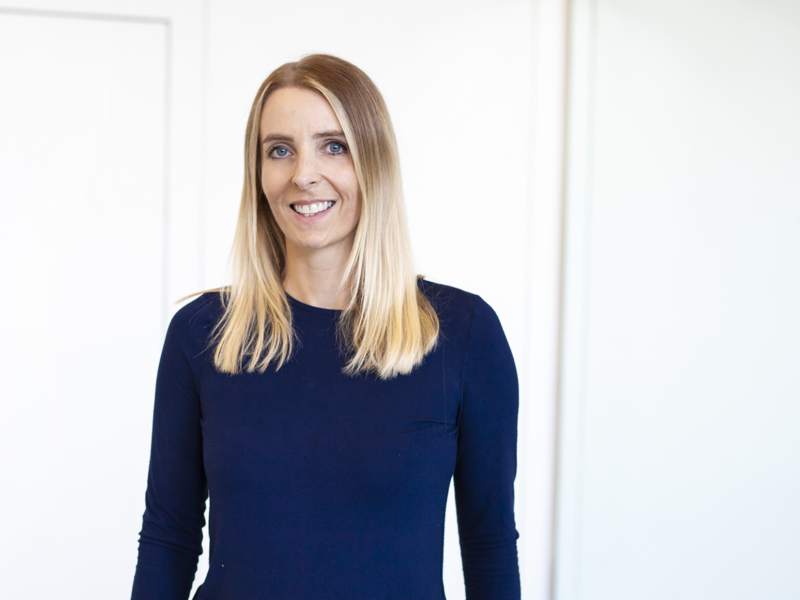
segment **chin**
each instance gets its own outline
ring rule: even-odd
[[[287,243],[292,245],[297,249],[301,251],[321,251],[331,245],[327,240],[316,237],[310,238],[296,239],[289,241],[287,239]]]
[[[345,256],[340,260],[345,260],[349,254],[355,239],[344,239],[332,240],[324,236],[309,236],[299,239],[287,240],[287,246],[291,245],[295,247],[296,251],[303,253],[311,253],[315,252],[324,253],[334,252],[343,254]]]

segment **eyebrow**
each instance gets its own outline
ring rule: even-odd
[[[292,142],[295,140],[290,136],[279,134],[271,134],[266,136],[262,141],[262,145],[266,144],[270,142],[279,141]],[[343,132],[338,130],[331,130],[317,133],[313,135],[313,139],[320,139],[334,137],[339,137],[343,138],[345,137]]]
[[[263,138],[262,145],[266,144],[269,142],[277,141],[281,141],[292,142],[293,138],[289,136],[278,134],[271,134]]]
[[[324,131],[313,135],[314,139],[318,139],[332,137],[344,137],[344,133],[342,131],[334,130]]]

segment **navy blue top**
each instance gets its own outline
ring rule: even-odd
[[[197,600],[443,600],[442,572],[445,508],[451,476],[453,480],[467,600],[520,599],[520,589],[514,513],[518,401],[518,381],[512,355],[496,314],[480,297],[449,287],[423,281],[419,284],[439,315],[441,329],[437,346],[412,373],[383,381],[372,375],[345,376],[336,334],[338,311],[316,308],[289,298],[299,342],[291,359],[277,372],[229,375],[216,372],[208,346],[209,332],[223,312],[218,293],[206,293],[177,311],[168,329],[157,376],[151,454],[144,515],[132,600],[188,600],[200,552],[206,497],[209,501],[210,567]]]

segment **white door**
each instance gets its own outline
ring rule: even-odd
[[[0,556],[0,579],[8,598],[109,598],[129,595],[136,559],[137,537],[143,511],[156,368],[175,285],[168,249],[176,237],[174,196],[169,191],[173,179],[168,160],[172,131],[170,65],[174,55],[169,15],[116,14],[125,10],[85,11],[90,3],[60,2],[57,10],[0,8],[0,270],[3,279],[0,300],[0,377],[3,381],[0,420],[0,510],[5,524]]]

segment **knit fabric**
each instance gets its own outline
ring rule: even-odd
[[[518,401],[518,381],[512,355],[496,313],[478,296],[423,280],[419,284],[439,315],[441,330],[437,346],[412,373],[383,381],[372,375],[349,376],[342,373],[344,361],[335,327],[341,312],[313,307],[289,298],[298,344],[290,360],[277,372],[271,367],[264,373],[221,374],[215,370],[208,334],[223,312],[219,296],[208,292],[177,311],[168,328],[157,376],[150,464],[132,600],[188,600],[196,570],[208,497],[210,546],[208,573],[197,600],[441,600],[445,509],[451,476],[454,487],[467,600],[520,599],[520,589],[514,513]]]

